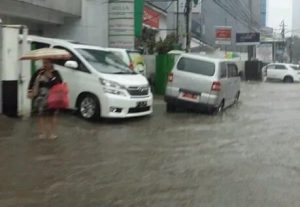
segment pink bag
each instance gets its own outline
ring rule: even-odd
[[[49,109],[67,109],[69,106],[68,87],[66,83],[60,83],[62,84],[57,84],[52,87],[49,91],[49,92],[47,100],[47,104]]]

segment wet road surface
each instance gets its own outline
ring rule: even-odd
[[[240,104],[229,109],[223,115],[213,116],[186,112],[167,114],[162,99],[155,100],[155,111],[152,117],[117,121],[106,121],[98,123],[86,122],[72,115],[63,115],[60,122],[60,139],[53,141],[35,139],[34,120],[30,119],[25,121],[7,118],[0,116],[0,207],[33,207],[37,206],[74,207],[128,207],[204,207],[239,207],[243,206],[286,207],[300,207],[300,84],[262,83],[244,83]]]

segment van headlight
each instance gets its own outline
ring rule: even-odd
[[[100,78],[100,82],[104,89],[104,92],[107,93],[111,94],[118,95],[126,96],[125,90],[126,92],[126,87],[119,84],[119,83],[112,81]]]

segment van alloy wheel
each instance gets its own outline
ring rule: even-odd
[[[94,120],[98,118],[99,114],[99,106],[98,101],[95,96],[88,95],[84,97],[83,97],[80,102],[79,109],[80,114],[82,118],[89,120]]]

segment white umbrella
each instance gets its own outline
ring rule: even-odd
[[[58,60],[67,60],[71,58],[73,56],[67,51],[62,49],[50,48],[43,48],[41,49],[33,50],[24,55],[19,59],[24,60],[39,60],[43,59]]]

